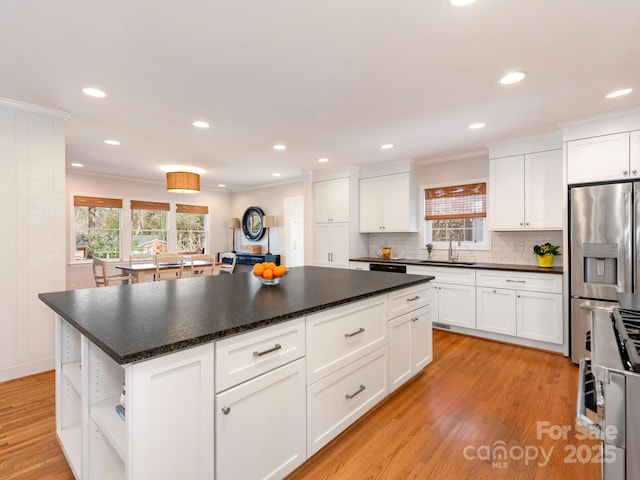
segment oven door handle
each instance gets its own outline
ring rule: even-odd
[[[587,370],[587,365],[588,359],[582,358],[579,365],[579,379],[576,410],[576,423],[600,440],[604,441],[605,437],[599,425],[591,419],[587,417],[586,413],[585,398],[585,374]]]

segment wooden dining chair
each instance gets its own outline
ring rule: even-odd
[[[236,254],[232,252],[225,252],[220,255],[220,263],[221,261],[220,270],[221,273],[229,273],[229,274],[233,273],[235,268],[236,262]]]
[[[156,254],[144,253],[131,253],[129,256],[129,266],[136,264],[144,264],[148,263],[155,264],[156,258]],[[138,283],[138,277],[135,275],[130,275],[131,279],[131,283]],[[139,276],[144,280],[144,273]]]
[[[97,258],[93,258],[92,268],[95,284],[96,282],[96,287],[103,287],[113,285],[120,285],[129,283],[130,278],[129,275],[122,273],[109,273],[108,269],[109,265],[105,260]]]
[[[155,281],[172,280],[183,278],[182,277],[184,266],[184,256],[176,254],[164,253],[156,255],[156,264]]]
[[[192,254],[191,257],[192,266],[191,267],[191,276],[194,277],[211,276],[215,274],[215,261],[213,255],[205,254]],[[204,261],[210,263],[203,265],[197,265],[193,264],[197,261],[200,262]]]

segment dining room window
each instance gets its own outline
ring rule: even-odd
[[[170,204],[162,202],[152,202],[131,200],[131,209],[132,253],[146,253],[151,254],[167,252],[167,242],[168,234],[167,227]]]
[[[176,227],[178,250],[179,253],[205,253],[208,207],[182,204],[176,204]]]
[[[118,199],[84,196],[74,196],[75,256],[76,260],[86,260],[94,258],[106,259],[113,258],[120,258],[121,247],[122,199]]]
[[[486,213],[486,182],[472,183],[428,188],[424,188],[424,243],[431,243],[437,246],[444,246],[450,239],[459,240],[463,245],[487,246],[488,235]]]

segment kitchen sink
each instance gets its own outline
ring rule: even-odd
[[[420,260],[420,263],[431,265],[445,266],[458,265],[459,265],[469,266],[477,264],[474,262],[462,262],[454,261],[456,262],[440,261],[424,260]]]

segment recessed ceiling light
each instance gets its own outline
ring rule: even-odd
[[[224,184],[218,184],[217,186],[221,188],[225,188],[227,186]]]
[[[478,123],[474,123],[470,124],[468,128],[473,130],[478,129],[480,129],[486,126],[486,124],[481,122],[476,122]]]
[[[118,146],[116,145],[121,145],[120,141],[112,139],[108,139],[103,142],[109,145]]]
[[[623,89],[612,92],[606,95],[606,98],[614,98],[626,95],[632,92],[632,88],[625,88],[627,89]]]
[[[501,78],[499,81],[500,84],[507,85],[513,84],[519,82],[525,78],[526,74],[527,73],[521,72],[510,72]]]
[[[192,125],[198,128],[208,128],[210,127],[209,123],[208,123],[204,121],[196,121],[192,123]]]
[[[79,168],[84,167],[84,164],[80,163],[74,163],[76,162],[72,163],[71,164],[72,167],[77,167]]]
[[[272,147],[276,150],[285,150],[286,148],[286,146],[282,144],[277,144]]]
[[[394,145],[392,144],[384,144],[379,147],[382,149],[389,149],[394,148]]]
[[[450,4],[454,6],[459,7],[470,5],[474,3],[475,3],[476,0],[450,0]]]
[[[325,163],[329,161],[329,159],[327,158],[320,158],[319,157],[318,162],[323,163]]]
[[[89,87],[90,88],[85,88],[81,91],[87,95],[94,97],[102,98],[106,97],[106,93],[98,89]]]
[[[282,175],[279,173],[272,173],[272,176],[275,177],[279,177]]]

